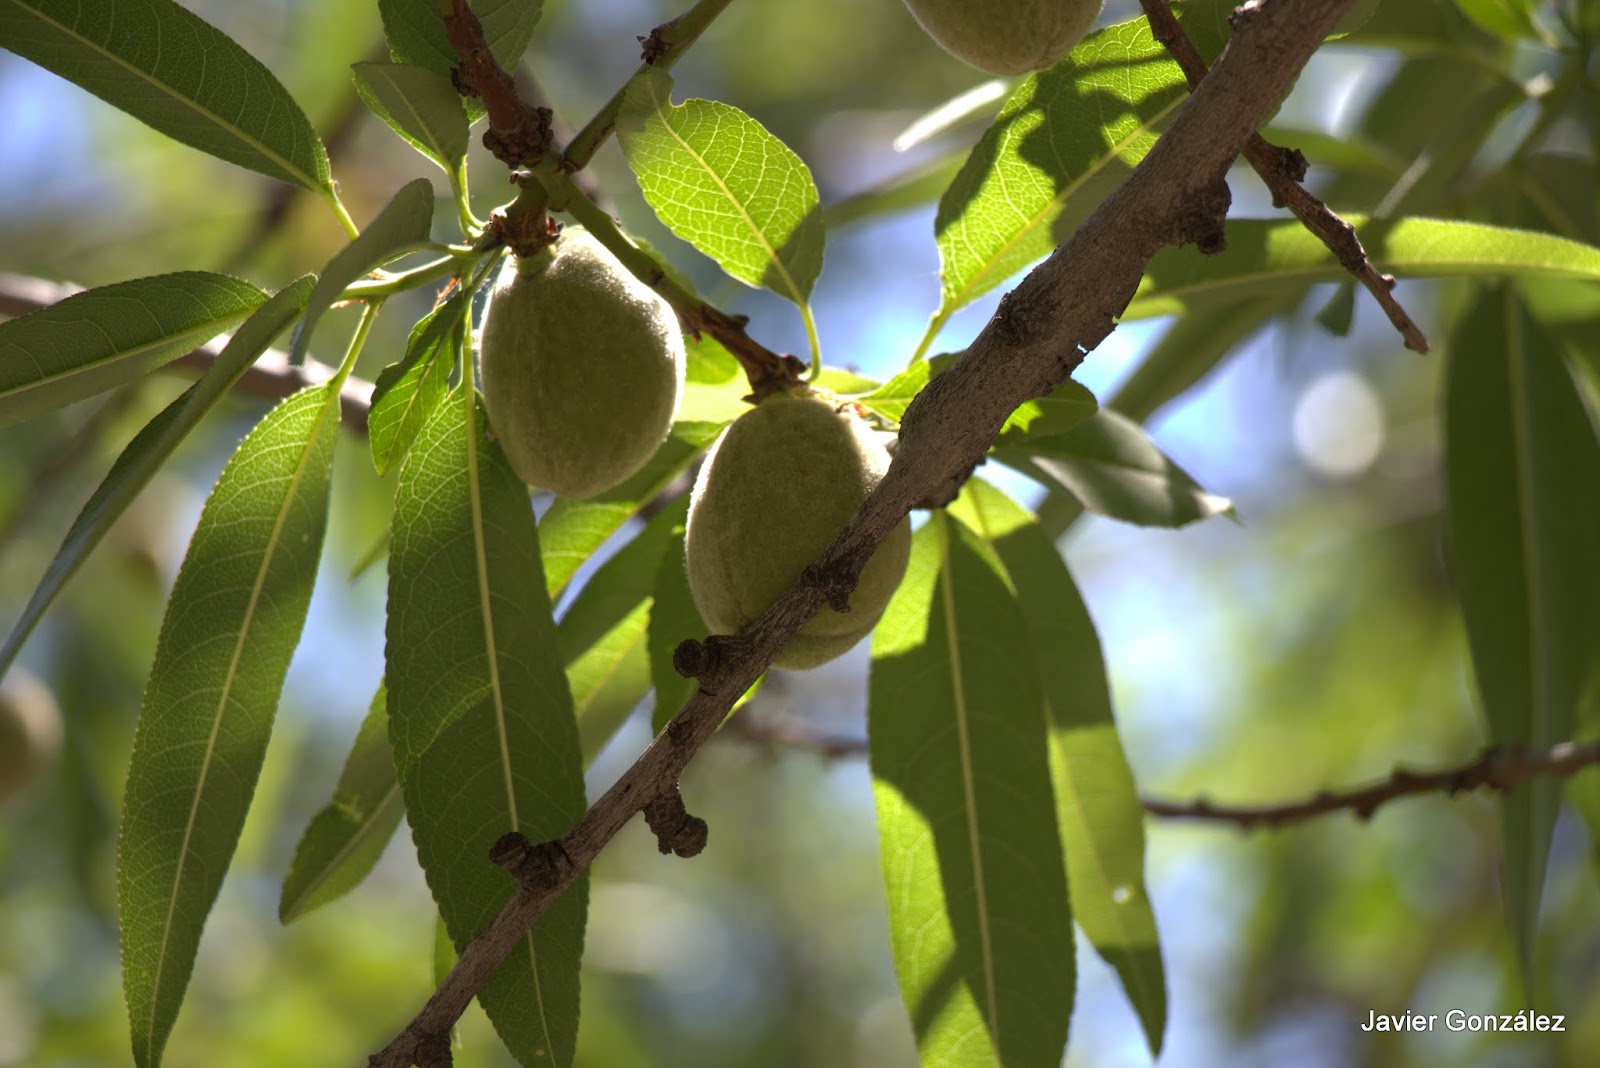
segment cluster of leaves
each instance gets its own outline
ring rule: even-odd
[[[482,107],[457,95],[439,12],[429,0],[381,0],[393,61],[357,64],[355,83],[371,110],[444,171],[456,201],[457,242],[436,241],[432,184],[411,182],[359,232],[340,203],[321,140],[276,78],[225,35],[169,0],[18,0],[0,7],[0,42],[185,144],[319,194],[351,237],[321,270],[273,293],[228,276],[189,271],[98,287],[0,326],[0,421],[35,417],[156,370],[224,329],[237,328],[201,379],[137,434],[79,515],[0,653],[2,673],[65,583],[182,440],[293,323],[289,360],[304,365],[317,322],[340,301],[365,310],[333,373],[274,407],[239,445],[206,504],[169,601],[139,720],[120,828],[118,881],[125,987],[137,1063],[155,1066],[179,1011],[201,934],[245,820],[319,565],[342,392],[373,320],[390,294],[451,279],[449,294],[413,327],[404,356],[377,379],[366,427],[376,470],[397,480],[390,544],[386,671],[331,802],[308,826],[282,888],[285,923],[359,885],[403,817],[452,941],[462,947],[501,907],[512,885],[486,858],[502,832],[557,838],[584,811],[583,766],[652,691],[659,728],[692,690],[670,667],[675,644],[704,632],[683,578],[683,476],[742,405],[738,364],[710,340],[691,345],[690,388],[674,431],[647,469],[595,501],[556,500],[539,516],[487,431],[471,361],[474,300],[498,260],[466,198],[468,132]],[[1183,315],[1107,407],[1074,382],[1012,414],[990,454],[1044,488],[1043,521],[981,478],[919,528],[907,577],[875,634],[869,699],[871,756],[895,965],[925,1060],[1055,1064],[1073,1005],[1074,925],[1116,970],[1156,1051],[1166,1026],[1165,981],[1144,875],[1142,813],[1115,725],[1098,637],[1053,538],[1083,508],[1138,525],[1175,527],[1232,510],[1161,453],[1139,424],[1318,284],[1342,280],[1336,260],[1292,219],[1231,219],[1222,256],[1175,248],[1156,257],[1124,318]],[[1541,152],[1543,134],[1583,97],[1594,8],[1461,2],[1386,6],[1348,41],[1398,49],[1406,66],[1341,144],[1281,130],[1335,166],[1329,198],[1366,214],[1351,217],[1379,268],[1401,276],[1514,276],[1475,288],[1455,320],[1448,347],[1445,422],[1451,552],[1493,739],[1546,745],[1599,727],[1600,428],[1600,250],[1593,209],[1574,210],[1571,190],[1597,188],[1594,160]],[[833,370],[821,379],[892,424],[953,355],[925,358],[950,315],[1050,251],[1146,153],[1186,96],[1185,78],[1141,19],[1101,28],[1058,66],[1021,80],[982,135],[930,169],[825,210],[804,161],[751,117],[721,101],[673,101],[670,75],[648,65],[625,86],[615,118],[621,149],[659,219],[735,278],[792,300],[821,359],[809,305],[830,226],[938,197],[941,304],[904,370],[883,384]],[[517,1058],[572,1060],[587,897],[581,882],[540,920],[479,996]],[[1559,787],[1541,782],[1506,803],[1509,905],[1525,940],[1534,920]],[[1504,75],[1518,41],[1543,49],[1554,78],[1511,161],[1490,175],[1470,173],[1498,118],[1530,99],[1529,85]],[[507,0],[482,16],[496,58],[514,67],[538,25],[539,0]],[[1474,56],[1476,106],[1443,125],[1416,97],[1462,55]],[[1226,43],[1226,2],[1191,0],[1178,13],[1208,60]],[[585,200],[570,209],[630,263],[642,252]],[[632,531],[555,617],[552,606],[606,542]],[[1353,299],[1346,281],[1322,319],[1347,330]],[[1599,828],[1600,797],[1575,795]],[[435,257],[402,270],[385,269],[420,251]]]

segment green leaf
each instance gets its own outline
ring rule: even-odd
[[[312,289],[312,277],[303,276],[266,302],[243,324],[218,355],[208,372],[146,425],[127,446],[79,513],[0,650],[0,677],[6,673],[24,643],[61,590],[109,530],[194,427],[233,386],[272,341],[300,314]]]
[[[439,165],[448,175],[456,175],[462,166],[469,143],[469,126],[462,100],[447,76],[427,68],[403,63],[379,62],[360,62],[352,65],[354,81],[359,94],[373,112],[407,141]]]
[[[1216,366],[1264,327],[1271,318],[1296,306],[1303,297],[1303,290],[1287,290],[1283,292],[1198,308],[1176,318],[1155,344],[1147,350],[1138,367],[1105,405],[1140,423],[1206,378]]]
[[[586,581],[557,626],[564,653],[585,757],[592,759],[651,688],[651,658],[647,635],[657,575],[668,547],[675,544],[681,557],[681,531],[687,508],[686,495],[664,508]]]
[[[1116,727],[1101,646],[1088,610],[1054,543],[1026,510],[980,478],[969,481],[949,513],[995,548],[1009,577],[1039,669],[1049,724],[1049,754],[1056,809],[1075,920],[1101,956],[1115,968],[1141,1020],[1153,1055],[1159,1057],[1166,1020],[1166,989],[1155,921],[1144,883],[1144,811]]]
[[[743,111],[716,101],[693,99],[671,105],[672,80],[665,71],[652,68],[631,79],[617,121],[618,140],[649,204],[673,232],[716,261],[729,274],[748,285],[763,286],[804,307],[822,265],[825,232],[819,212],[819,194],[808,168],[794,152]]]
[[[556,597],[580,566],[646,502],[662,491],[692,463],[722,430],[723,423],[677,422],[666,441],[643,469],[619,486],[594,498],[581,501],[558,497],[540,519],[539,528],[548,593]]]
[[[1069,379],[1046,397],[1025,402],[1014,411],[1003,425],[996,443],[1002,445],[1013,444],[1030,438],[1065,433],[1097,410],[1096,397],[1078,382]],[[874,391],[858,398],[860,403],[891,420],[899,422],[912,401],[933,375],[943,370],[953,356],[915,362]]]
[[[266,302],[267,294],[250,283],[224,275],[187,271],[121,282],[81,292],[37,311],[0,323],[0,426],[41,414],[122,384],[160,367],[240,322]]]
[[[915,535],[908,573],[875,631],[869,697],[870,756],[895,968],[924,1064],[1056,1067],[1062,1057],[1073,1000],[1075,978],[1072,918],[1051,785],[1047,723],[1037,667],[1022,635],[1025,623],[996,561],[966,529],[937,511]]]
[[[302,358],[317,323],[348,285],[385,263],[421,246],[429,240],[435,197],[431,183],[426,179],[416,179],[403,187],[357,237],[331,259],[323,270],[309,301],[305,317],[294,333],[290,356],[295,362]]]
[[[689,586],[685,565],[684,526],[688,503],[685,499],[672,533],[662,552],[655,578],[649,622],[648,644],[655,703],[652,719],[652,728],[658,733],[696,691],[697,680],[679,675],[672,664],[673,653],[679,643],[688,638],[703,639],[710,630],[700,615]]]
[[[1125,320],[1184,313],[1222,301],[1231,302],[1302,288],[1308,283],[1342,281],[1348,274],[1322,243],[1295,220],[1229,220],[1226,251],[1205,257],[1192,248],[1163,250],[1153,258],[1136,295],[1121,317]],[[1346,220],[1356,227],[1371,260],[1380,270],[1402,277],[1477,275],[1600,280],[1600,248],[1542,233],[1465,222],[1417,218],[1373,222],[1360,215],[1346,215]]]
[[[1572,737],[1579,703],[1600,647],[1600,565],[1595,549],[1600,540],[1600,445],[1559,353],[1508,286],[1481,293],[1449,341],[1443,402],[1448,534],[1450,558],[1491,740],[1497,744],[1545,747]],[[1551,834],[1562,787],[1557,780],[1542,777],[1509,793],[1502,802],[1505,896],[1526,979],[1532,983],[1531,953]]]
[[[539,539],[526,488],[490,437],[479,398],[457,388],[429,419],[399,471],[390,554],[386,671],[395,762],[422,867],[458,950],[497,914],[516,884],[489,861],[489,849],[502,834],[517,830],[534,843],[561,836],[586,810],[580,746],[539,557]],[[577,1035],[579,970],[587,908],[587,882],[580,877],[534,926],[478,995],[499,1035],[520,1063],[571,1065]]]
[[[1025,79],[979,142],[941,200],[934,227],[941,256],[941,303],[934,322],[940,324],[959,308],[992,289],[1060,244],[1099,201],[1100,194],[1128,173],[1154,143],[1157,128],[1187,96],[1186,80],[1163,46],[1153,40],[1144,19],[1108,27],[1088,36],[1065,61]]]
[[[378,6],[388,44],[394,57],[402,62],[423,67],[447,78],[460,60],[449,42],[436,0],[379,0]],[[514,71],[533,36],[542,12],[543,0],[473,0],[471,8],[482,24],[485,39],[498,63],[508,71]],[[474,119],[483,114],[481,101],[468,100]]]
[[[882,384],[847,367],[828,366],[823,368],[812,383],[817,388],[831,391],[842,396],[852,397],[876,390]]]
[[[905,411],[915,397],[928,382],[933,372],[931,361],[919,360],[900,372],[873,392],[859,398],[860,403],[896,423],[902,420]]]
[[[283,885],[279,908],[279,920],[286,924],[354,889],[370,874],[405,813],[389,740],[385,690],[380,684],[345,763],[332,800],[314,816],[300,840]]]
[[[1538,34],[1533,21],[1534,0],[1455,0],[1457,7],[1470,19],[1489,32],[1506,39],[1527,38],[1537,38]]]
[[[1353,281],[1347,281],[1339,284],[1334,293],[1320,310],[1315,314],[1315,322],[1329,334],[1336,337],[1348,337],[1353,324],[1355,308],[1355,286]]]
[[[1138,424],[1114,411],[1100,410],[1068,433],[1052,437],[1022,439],[1017,447],[995,449],[995,457],[1015,468],[1070,490],[1090,511],[1141,526],[1178,527],[1212,516],[1232,512],[1232,503],[1205,491],[1183,470],[1164,455]]]
[[[382,477],[404,457],[425,422],[445,396],[449,378],[460,350],[462,326],[475,294],[464,287],[413,325],[403,358],[383,370],[376,381],[368,417],[369,445],[377,473]]]
[[[240,444],[205,506],[169,600],[135,735],[118,840],[118,894],[124,979],[135,1061],[142,1068],[157,1066],[188,982],[204,922],[232,857],[263,760],[283,680],[302,629],[314,582],[327,516],[329,482],[342,378],[302,390],[276,406]]]
[[[171,0],[0,0],[0,39],[8,49],[69,80],[171,138],[232,163],[290,183],[332,194],[327,153],[305,114],[273,74],[228,36]]]

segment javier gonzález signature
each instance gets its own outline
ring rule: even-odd
[[[1459,1009],[1453,1009],[1443,1014],[1402,1013],[1391,1015],[1369,1011],[1369,1017],[1359,1028],[1366,1032],[1430,1032],[1442,1029],[1452,1032],[1492,1032],[1496,1031],[1534,1033],[1543,1032],[1554,1033],[1566,1031],[1565,1015],[1536,1013],[1529,1010],[1505,1014],[1469,1013]]]

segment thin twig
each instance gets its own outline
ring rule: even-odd
[[[1368,257],[1354,229],[1302,185],[1309,164],[1298,150],[1274,146],[1256,133],[1246,142],[1242,154],[1272,192],[1274,205],[1288,208],[1338,259],[1341,265],[1369,290],[1403,338],[1406,347],[1421,354],[1430,351],[1427,338],[1394,296],[1395,278],[1377,270]],[[1196,89],[1207,74],[1206,64],[1171,11],[1168,0],[1140,0],[1155,39],[1167,48],[1183,71],[1192,91]]]
[[[1484,788],[1505,792],[1536,776],[1563,777],[1600,763],[1600,739],[1584,742],[1564,742],[1543,750],[1490,746],[1469,762],[1428,771],[1395,768],[1387,778],[1362,787],[1336,791],[1324,790],[1302,800],[1255,805],[1218,804],[1204,797],[1191,800],[1141,798],[1144,811],[1163,818],[1203,820],[1237,825],[1242,829],[1283,826],[1346,810],[1363,820],[1370,819],[1379,807],[1398,798],[1442,793],[1448,796]],[[755,744],[807,752],[829,760],[866,757],[869,745],[865,737],[824,732],[792,717],[754,716],[742,712],[730,718],[722,734]]]
[[[320,384],[334,377],[335,369],[308,357],[300,366],[291,364],[287,353],[269,348],[260,356],[235,387],[238,392],[274,402],[286,398],[307,386]],[[82,287],[25,276],[0,273],[0,316],[15,317],[39,310],[82,291]],[[373,388],[372,383],[351,376],[346,380],[341,390],[341,420],[346,427],[365,436]],[[212,366],[229,339],[229,335],[222,335],[173,360],[164,367],[199,377]]]
[[[1280,103],[1304,65],[1353,0],[1261,0],[1238,10],[1234,38],[1217,65],[1130,177],[1108,196],[1068,240],[1003,298],[995,315],[963,355],[921,391],[903,416],[899,448],[885,477],[837,538],[763,616],[739,634],[680,643],[673,664],[698,679],[698,690],[638,759],[559,841],[530,847],[540,859],[533,877],[521,878],[502,911],[463,948],[457,964],[421,1010],[369,1063],[370,1068],[403,1068],[443,1040],[477,992],[531,926],[630,820],[673,790],[690,759],[716,732],[731,707],[824,603],[844,602],[873,551],[918,501],[951,499],[984,455],[1004,422],[1019,405],[1060,385],[1110,332],[1133,296],[1151,258],[1165,246],[1187,240],[1205,240],[1220,228],[1226,201],[1224,175],[1248,138]]]
[[[454,12],[443,19],[449,41],[461,62],[455,72],[455,86],[461,94],[482,98],[490,126],[483,135],[483,144],[495,157],[513,168],[536,163],[549,148],[551,139],[550,109],[526,105],[518,94],[514,80],[496,61],[486,41],[482,26],[467,0],[453,0]]]

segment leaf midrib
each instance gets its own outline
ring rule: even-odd
[[[130,64],[114,53],[57,20],[18,0],[9,0],[12,4],[42,21],[57,28],[60,32],[128,72],[147,84],[166,93],[174,100],[189,107],[192,111],[204,116],[309,188],[322,188],[323,184],[319,179],[307,174],[297,165],[285,159],[274,150],[211,110],[200,106],[198,102],[181,94],[174,88],[154,78],[147,72]]]
[[[339,850],[319,869],[297,897],[294,907],[289,910],[291,915],[298,913],[300,903],[310,899],[340,865],[355,849],[377,823],[380,817],[401,792],[397,782],[388,788],[380,799],[358,823]]]
[[[116,349],[100,359],[74,365],[0,391],[0,401],[12,402],[72,380],[168,347],[186,344],[193,338],[203,342],[219,335],[230,325],[249,315],[253,308],[238,312],[226,315],[130,348]]]

